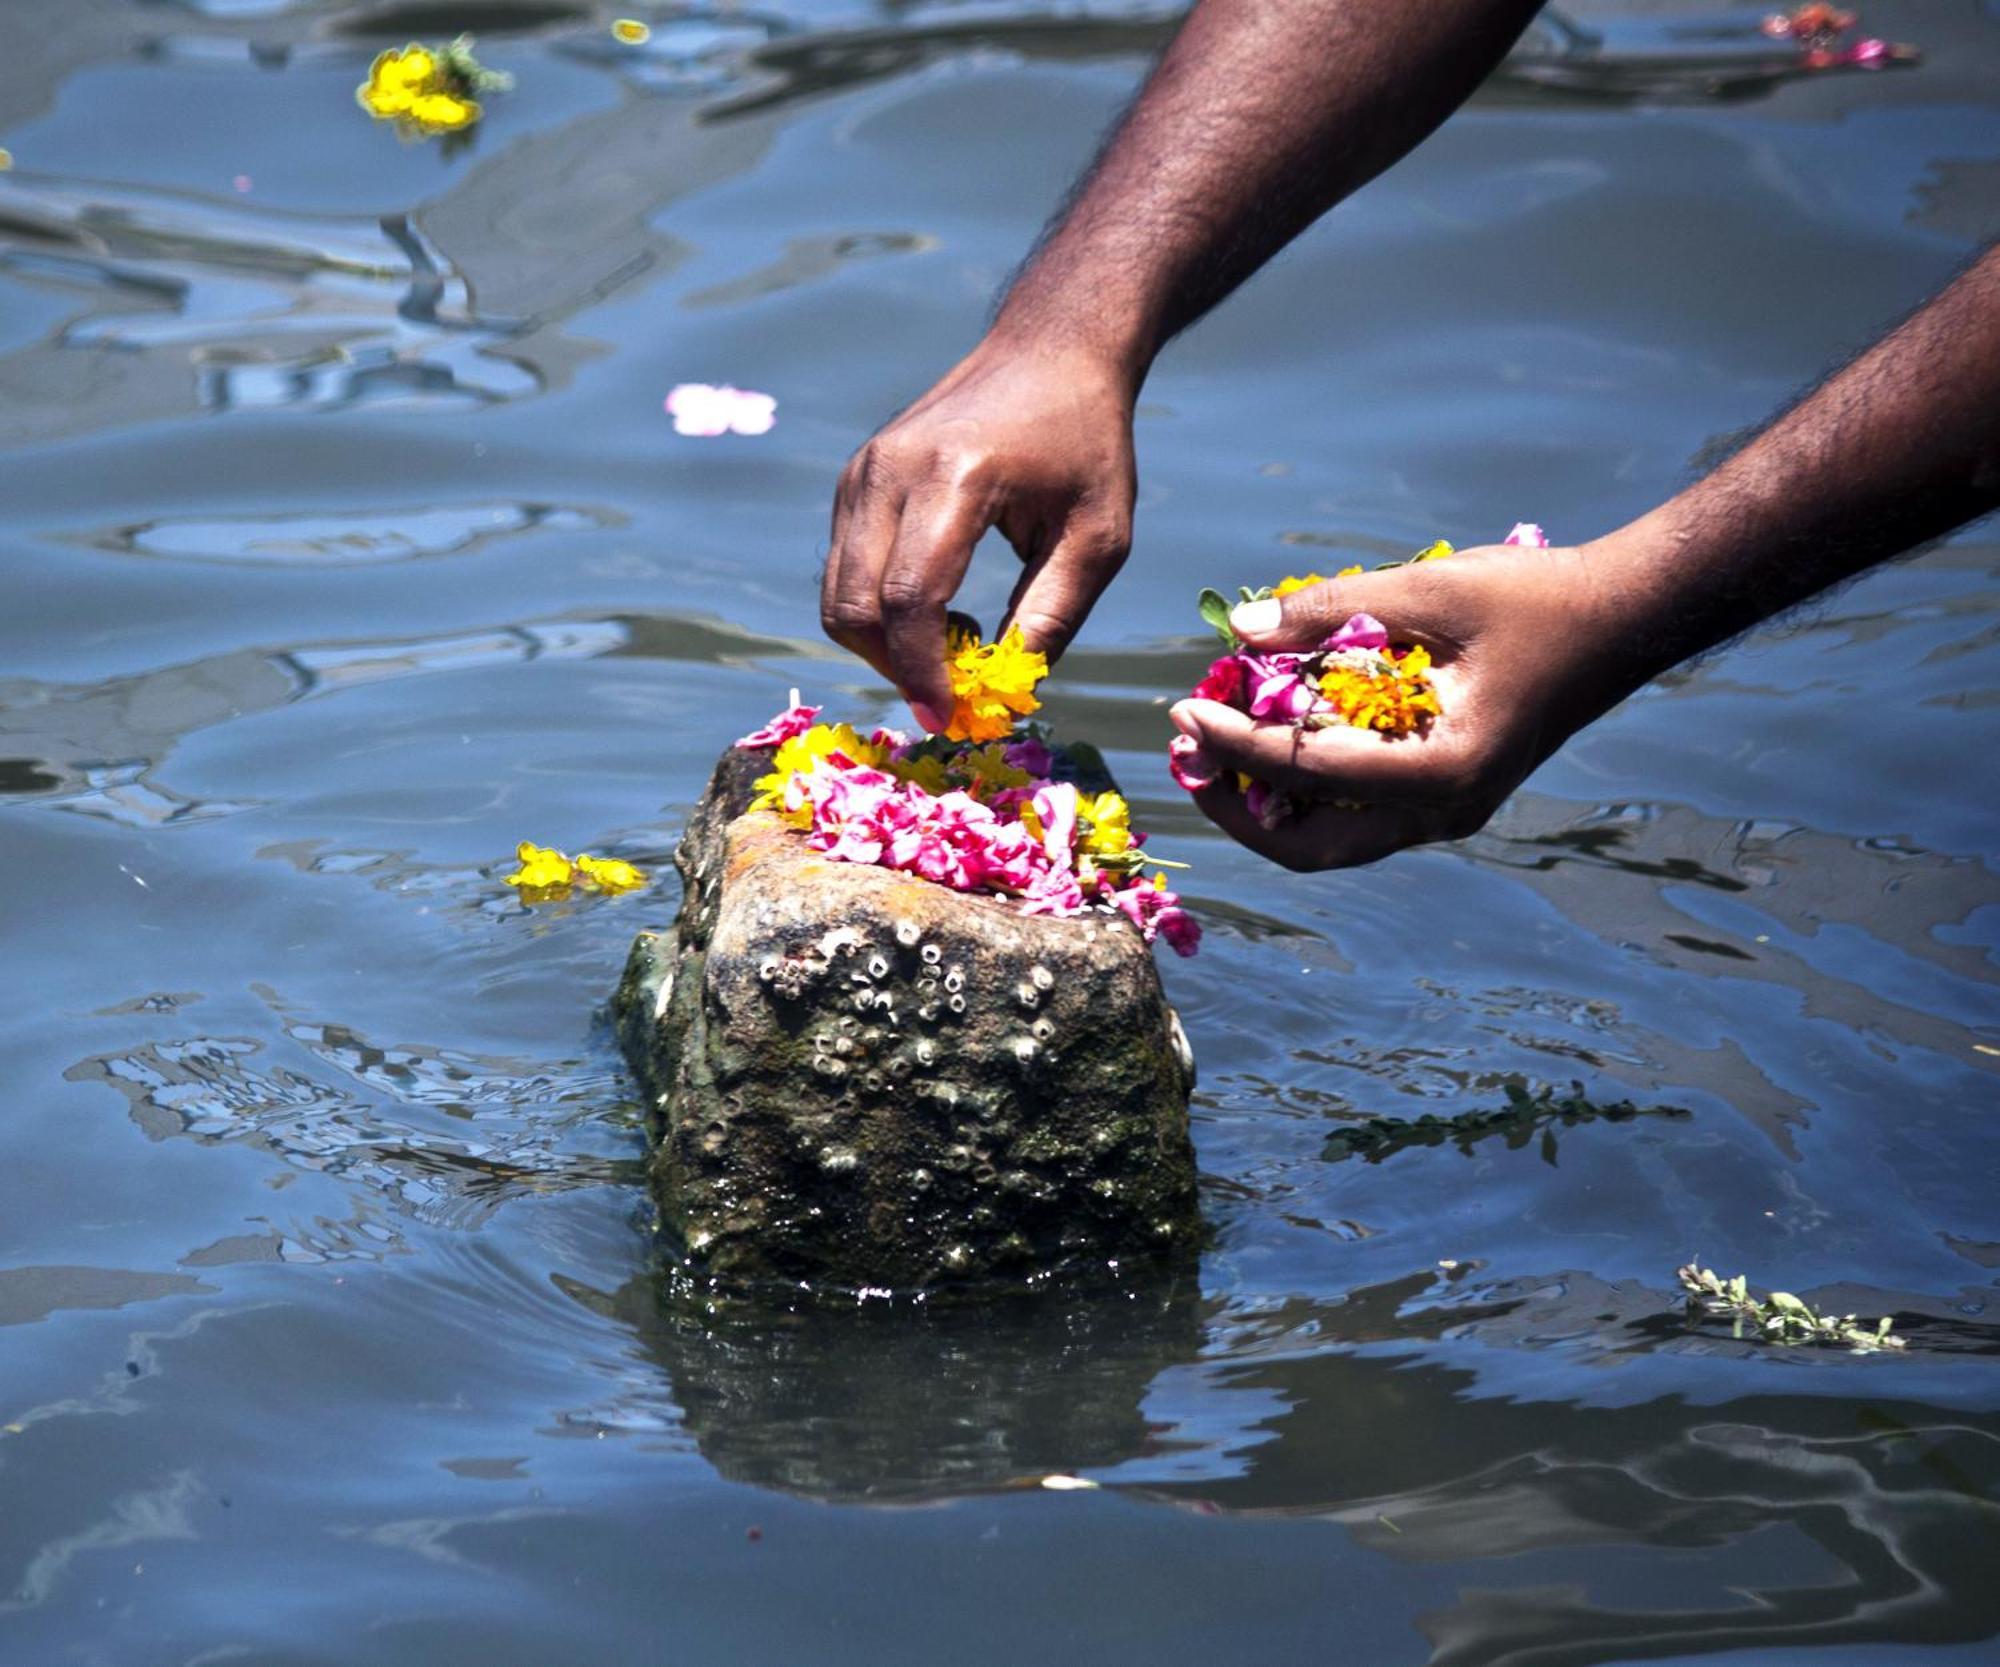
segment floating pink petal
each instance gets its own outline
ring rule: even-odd
[[[689,383],[675,386],[665,398],[665,409],[673,419],[676,433],[709,438],[731,432],[743,435],[759,435],[769,432],[775,423],[775,397],[726,385]]]
[[[1870,66],[1886,61],[1890,54],[1890,45],[1886,40],[1878,38],[1867,38],[1852,44],[1842,55],[1842,62],[1855,65]]]
[[[1515,525],[1503,541],[1504,545],[1532,548],[1550,548],[1552,541],[1539,524],[1521,522]]]

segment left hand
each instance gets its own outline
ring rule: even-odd
[[[1194,798],[1202,812],[1241,844],[1293,870],[1308,871],[1368,863],[1411,845],[1464,837],[1482,827],[1512,791],[1569,737],[1640,684],[1629,630],[1621,630],[1609,573],[1582,549],[1494,546],[1323,584],[1237,610],[1231,622],[1248,647],[1263,651],[1312,649],[1355,613],[1371,613],[1385,625],[1393,643],[1428,647],[1442,713],[1424,733],[1392,738],[1354,728],[1307,730],[1257,719],[1214,701],[1188,699],[1172,708],[1173,721],[1199,748],[1201,773],[1222,775]],[[1285,790],[1304,804],[1298,813],[1266,829],[1234,786],[1234,771]]]

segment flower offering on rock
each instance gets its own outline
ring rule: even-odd
[[[898,870],[959,892],[983,892],[1014,899],[1023,913],[1070,917],[1090,912],[1123,917],[1149,942],[1160,937],[1182,956],[1195,954],[1201,932],[1144,848],[1145,834],[1132,830],[1129,804],[1115,791],[1088,792],[1061,773],[1060,758],[1040,734],[1013,726],[1040,707],[1034,690],[1047,673],[1046,657],[1028,649],[1017,627],[992,644],[960,631],[951,636],[954,713],[943,736],[919,739],[882,727],[865,737],[848,725],[816,723],[820,709],[797,702],[736,744],[740,750],[774,748],[751,808],[772,812],[805,837],[808,847],[836,860]]]

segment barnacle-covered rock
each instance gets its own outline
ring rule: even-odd
[[[693,813],[676,857],[685,895],[673,930],[639,934],[612,1006],[620,1041],[647,1095],[651,1182],[664,1220],[697,1272],[731,1284],[906,1291],[1180,1260],[1200,1237],[1187,1113],[1194,1062],[1146,945],[1122,916],[1028,917],[1007,899],[958,893],[894,871],[826,859],[771,813],[746,811],[771,750],[731,749]]]

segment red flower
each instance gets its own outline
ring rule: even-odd
[[[1240,708],[1244,707],[1246,695],[1245,668],[1240,655],[1226,655],[1215,660],[1193,691],[1193,696]]]

